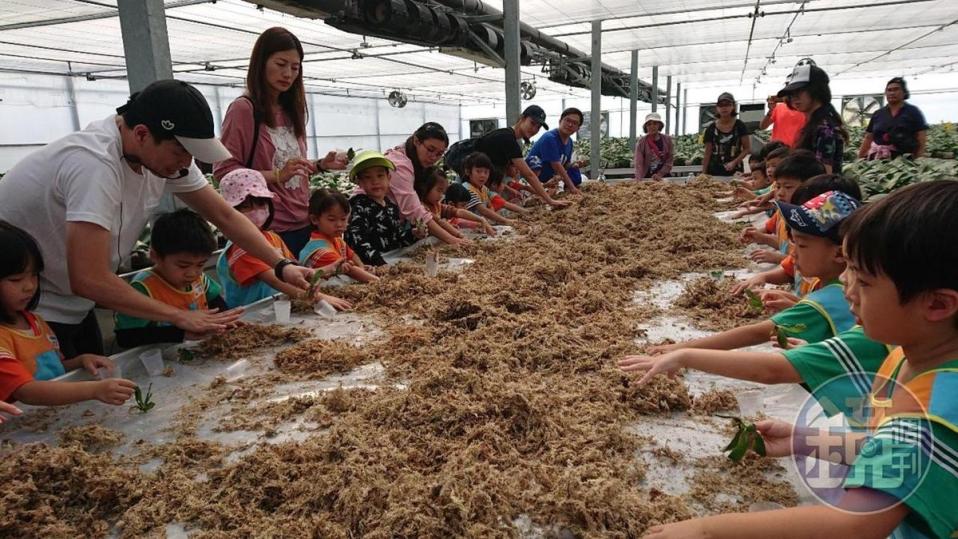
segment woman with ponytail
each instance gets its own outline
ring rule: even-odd
[[[786,98],[788,106],[806,115],[807,121],[799,136],[796,148],[812,151],[825,167],[828,174],[840,174],[842,168],[844,147],[849,141],[848,133],[839,114],[831,103],[831,92],[829,86],[829,76],[811,60],[797,64],[784,88],[777,95]]]

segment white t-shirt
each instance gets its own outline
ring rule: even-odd
[[[86,222],[96,224],[112,232],[110,268],[115,271],[122,259],[128,256],[164,192],[179,193],[197,191],[208,184],[194,162],[187,177],[175,180],[158,177],[143,168],[143,174],[135,173],[122,157],[120,133],[114,115],[103,120],[94,122],[81,131],[73,133],[49,144],[18,162],[0,181],[0,218],[28,232],[39,244],[46,267],[40,276],[41,298],[36,312],[49,321],[72,324],[79,323],[94,306],[94,302],[73,294],[69,282],[66,247],[66,222]]]

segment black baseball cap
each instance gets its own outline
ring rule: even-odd
[[[811,84],[816,84],[829,85],[829,78],[826,72],[813,63],[797,64],[786,81],[786,86],[777,93],[778,97],[785,97]]]
[[[716,101],[717,105],[725,101],[731,102],[734,105],[736,102],[734,96],[729,92],[725,92],[721,93]]]
[[[127,103],[117,109],[117,114],[125,114],[131,127],[138,124],[144,124],[154,131],[170,133],[195,159],[207,163],[213,163],[232,158],[231,154],[215,136],[212,112],[204,96],[193,86],[185,82],[174,80],[161,80],[152,83],[142,90],[131,95]]]
[[[529,105],[522,113],[522,117],[529,117],[537,122],[548,131],[549,127],[546,122],[546,115],[544,110],[540,106],[536,105]]]

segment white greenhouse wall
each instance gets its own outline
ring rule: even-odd
[[[391,108],[385,100],[339,97],[309,93],[307,100],[310,116],[307,128],[307,146],[311,158],[319,158],[319,153],[337,149],[387,149],[401,143],[425,121],[435,121],[446,127],[452,141],[459,140],[460,110],[459,105],[439,105],[411,101],[402,109]],[[34,150],[75,130],[74,108],[71,102],[66,77],[0,73],[0,172],[7,171],[20,159]],[[129,97],[127,82],[123,80],[88,80],[74,77],[75,110],[79,128],[111,114]],[[243,91],[239,88],[197,85],[211,105],[218,135],[223,116],[232,100]]]

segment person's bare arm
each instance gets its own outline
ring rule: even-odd
[[[428,233],[447,244],[454,245],[458,245],[472,242],[468,238],[458,237],[445,230],[437,221],[437,219],[432,219],[427,222]]]
[[[214,310],[180,310],[138,292],[111,270],[110,253],[112,241],[110,231],[96,224],[85,222],[66,222],[67,246],[67,264],[71,290],[76,294],[93,301],[103,307],[135,317],[149,320],[169,322],[182,329],[197,333],[208,333],[225,329],[242,315],[242,309],[234,309],[221,313]]]
[[[927,146],[927,130],[917,131],[916,135],[918,146],[914,154],[914,157],[924,157],[926,152]]]
[[[477,206],[477,210],[482,216],[491,221],[494,221],[500,224],[507,225],[512,225],[513,221],[504,217],[500,215],[496,212],[482,204]]]
[[[713,143],[706,143],[703,158],[701,174],[707,174],[713,151]]]
[[[575,194],[579,193],[579,189],[575,185],[569,176],[567,170],[559,161],[549,163],[555,174],[561,178],[567,191]]]
[[[282,260],[282,257],[250,220],[234,209],[217,193],[209,185],[198,190],[185,193],[178,193],[177,196],[198,213],[217,227],[228,238],[235,244],[258,259],[272,267]],[[294,264],[284,266],[283,273],[284,281],[303,291],[308,289],[313,270]]]
[[[516,167],[520,175],[526,179],[533,192],[546,203],[555,206],[563,206],[567,205],[567,201],[558,201],[551,198],[534,172],[530,168],[526,162],[521,156],[512,160],[513,165]]]
[[[761,344],[767,342],[775,326],[771,320],[764,321],[742,326],[704,337],[670,345],[662,345],[649,348],[654,353],[663,353],[681,349],[694,348],[718,350],[731,350]]]
[[[766,539],[769,535],[769,530],[775,530],[774,536],[780,539],[816,539],[822,537],[854,537],[858,539],[883,539],[889,536],[909,512],[908,505],[893,502],[889,495],[868,488],[858,488],[846,491],[839,504],[840,509],[827,505],[805,506],[769,511],[723,514],[652,527],[643,537],[649,539],[664,539],[697,537],[713,539]],[[890,507],[881,511],[868,511],[864,508],[881,506]]]
[[[688,368],[736,379],[756,382],[764,384],[800,383],[802,378],[789,361],[780,353],[693,349],[681,349],[658,356],[638,355],[626,357],[618,363],[621,369],[628,372],[646,372],[640,381],[641,384],[657,374],[671,374],[682,368]]]
[[[120,379],[108,379],[100,381],[67,382],[57,381],[34,381],[26,383],[13,392],[13,397],[18,401],[32,405],[59,406],[89,400],[97,400],[109,404],[120,405],[131,397],[136,384],[130,380]]]
[[[862,143],[859,149],[858,154],[858,158],[866,158],[868,154],[871,145],[874,139],[873,134],[866,132],[863,138]]]

